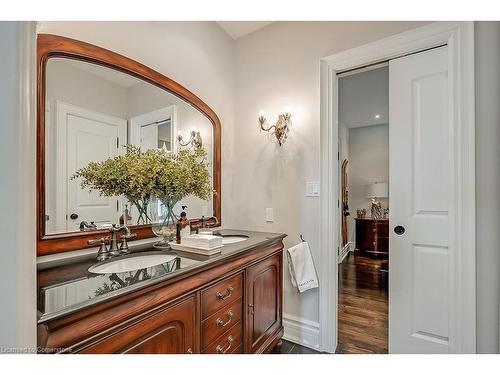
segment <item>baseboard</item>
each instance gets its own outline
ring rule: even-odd
[[[348,242],[344,247],[341,253],[342,254],[338,261],[339,264],[342,263],[345,258],[349,253],[350,251],[354,251],[355,245],[355,243],[353,242]]]
[[[297,316],[289,314],[284,314],[283,317],[284,334],[283,339],[315,350],[319,350],[319,323],[297,317]]]

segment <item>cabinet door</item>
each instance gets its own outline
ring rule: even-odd
[[[262,351],[262,346],[282,327],[282,255],[278,254],[259,263],[251,267],[246,270],[246,298],[247,304],[246,308],[245,353],[253,353]]]
[[[84,350],[85,353],[118,353],[141,354],[177,354],[199,352],[199,344],[196,338],[196,332],[199,332],[199,325],[196,318],[196,296],[192,295],[180,302],[172,306],[166,308],[127,328]]]

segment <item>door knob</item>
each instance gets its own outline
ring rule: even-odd
[[[70,217],[72,220],[76,220],[78,218],[78,214],[74,213],[73,212],[70,216]]]
[[[405,233],[405,228],[403,226],[399,226],[399,225],[394,228],[394,232],[399,235],[401,235]]]

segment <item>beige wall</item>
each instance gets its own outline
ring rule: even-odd
[[[303,234],[310,245],[314,256],[317,261],[319,241],[319,198],[305,197],[305,181],[319,181],[320,159],[320,138],[319,58],[413,28],[422,24],[413,22],[281,22],[272,24],[236,41],[236,85],[234,159],[238,166],[233,171],[233,182],[230,195],[231,209],[235,214],[232,226],[236,227],[288,233],[284,246],[289,247],[299,242],[299,234]],[[318,322],[318,290],[311,290],[299,295],[290,284],[288,272],[285,271],[284,313]],[[276,121],[278,114],[283,112],[288,106],[292,114],[293,126],[286,144],[281,148],[269,140],[267,135],[259,131],[257,120],[258,113],[263,109],[271,123]],[[265,207],[274,207],[274,223],[265,223]]]

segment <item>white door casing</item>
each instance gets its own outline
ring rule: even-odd
[[[449,325],[453,318],[453,296],[451,292],[455,283],[453,271],[454,251],[449,242],[449,221],[451,199],[455,194],[452,180],[454,161],[453,151],[454,122],[452,97],[454,90],[453,78],[449,76],[448,51],[447,46],[391,60],[389,64],[390,186],[391,208],[390,212],[389,303],[389,353],[448,353],[450,337]],[[397,235],[393,229],[397,226],[403,227],[405,232]]]
[[[129,143],[138,147],[141,147],[141,134],[144,135],[145,133],[142,128],[146,125],[149,124],[167,119],[170,119],[172,147],[172,152],[176,153],[178,148],[177,135],[177,110],[176,105],[172,105],[154,111],[135,116],[129,119]],[[156,126],[147,126],[148,130],[153,134],[149,134],[149,138],[157,138],[158,131]],[[150,142],[152,146],[154,144]]]
[[[386,38],[321,59],[320,70],[321,125],[320,129],[321,147],[321,195],[320,200],[319,303],[320,350],[334,353],[337,343],[337,260],[336,247],[339,241],[337,231],[330,230],[340,226],[337,199],[339,193],[337,157],[338,147],[338,85],[336,73],[392,59],[447,44],[448,74],[454,84],[454,91],[450,100],[453,104],[453,123],[450,150],[453,162],[449,185],[455,187],[448,201],[448,247],[453,249],[448,271],[455,283],[449,284],[450,306],[448,329],[448,353],[476,353],[476,346],[475,213],[475,151],[474,76],[474,22],[436,22],[428,25]]]
[[[76,170],[87,165],[91,161],[101,161],[124,152],[123,146],[126,142],[126,120],[89,110],[57,100],[56,105],[57,118],[56,123],[57,142],[56,183],[56,230],[62,232],[79,230],[78,226],[81,221],[94,221],[97,225],[104,224],[117,223],[121,209],[120,197],[101,197],[97,191],[89,191],[80,187],[80,179],[70,179]],[[69,218],[72,213],[77,213],[78,219]]]

